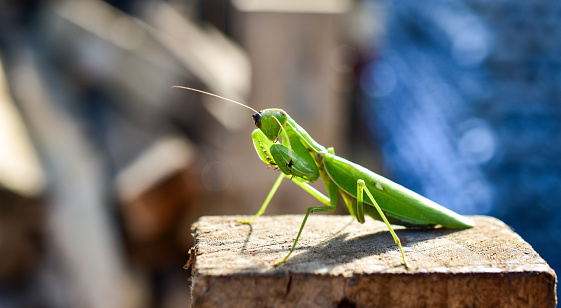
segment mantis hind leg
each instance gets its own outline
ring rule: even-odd
[[[363,223],[365,219],[364,218],[364,211],[363,192],[367,192],[366,193],[372,202],[372,203],[388,228],[395,242],[398,246],[400,251],[406,268],[409,269],[409,267],[406,261],[402,246],[400,240],[392,228],[386,217],[369,190],[365,184],[364,180],[360,179],[357,182],[357,209],[356,213],[357,217],[356,217],[359,222]]]

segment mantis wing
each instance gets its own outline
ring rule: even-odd
[[[468,228],[474,225],[472,221],[414,192],[367,169],[330,153],[326,153],[324,157],[324,167],[329,176],[337,185],[343,191],[356,199],[357,189],[357,180],[361,179],[365,181],[366,185],[392,224],[423,227],[424,226],[441,225],[448,228],[457,229]],[[369,206],[364,208],[366,213],[375,219],[381,220],[374,208]],[[372,201],[367,197],[363,200],[372,206]]]

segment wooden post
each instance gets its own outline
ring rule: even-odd
[[[311,215],[293,254],[286,263],[276,267],[272,265],[286,255],[292,244],[303,217],[298,215],[260,217],[251,226],[237,223],[235,219],[248,219],[241,216],[201,217],[192,229],[197,245],[191,250],[192,272],[192,307],[201,307],[556,307],[556,274],[531,246],[502,222],[494,218],[481,216],[471,217],[477,223],[474,228],[465,230],[429,229],[422,230],[394,227],[400,238],[411,269],[405,269],[398,249],[384,224],[370,219],[362,226],[349,216],[323,215]]]

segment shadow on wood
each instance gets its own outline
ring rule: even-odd
[[[404,266],[399,255],[399,249],[388,230],[379,230],[373,233],[357,236],[352,231],[346,231],[347,226],[318,244],[305,246],[297,245],[295,253],[287,262],[298,264],[299,263],[305,263],[311,260],[325,265],[349,263],[364,258],[378,256],[381,260],[386,254],[392,258],[397,257],[398,264],[393,265],[399,267]],[[416,243],[429,240],[433,240],[439,237],[462,231],[440,228],[416,229],[412,230],[396,228],[395,232],[400,239],[405,250],[408,251],[407,247]],[[287,253],[287,249],[281,249],[277,251],[267,251],[272,252]],[[352,223],[357,219],[353,219],[349,221]],[[428,231],[430,232],[419,232],[420,230]]]

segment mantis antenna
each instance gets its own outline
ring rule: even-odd
[[[197,89],[181,86],[172,86],[172,88],[176,88],[193,91],[201,93],[218,98],[231,102],[246,108],[256,113],[257,114],[261,114],[261,112],[259,112],[251,107],[248,106],[244,104],[231,99],[226,98],[212,93]],[[282,124],[280,122],[276,117],[273,117],[277,122],[284,133],[286,137],[288,144],[289,149],[291,148],[290,146],[290,142]]]
[[[237,104],[246,108],[256,113],[260,113],[259,112],[252,108],[244,104],[231,99],[226,98],[215,94],[197,89],[181,86],[172,86],[172,88],[178,88],[193,91],[201,93],[208,95],[225,100]]]

